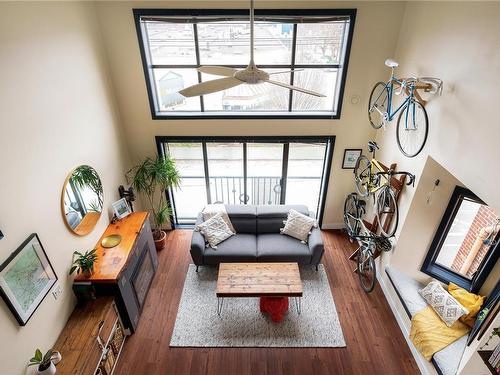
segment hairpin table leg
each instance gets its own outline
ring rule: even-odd
[[[294,297],[296,307],[298,315],[302,314],[301,313],[301,297]]]
[[[224,298],[222,297],[217,297],[217,312],[218,316],[220,316],[222,311]]]

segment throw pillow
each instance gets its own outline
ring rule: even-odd
[[[306,244],[309,235],[312,228],[317,226],[316,220],[308,216],[304,215],[293,209],[291,209],[288,214],[287,219],[285,223],[285,227],[280,229],[280,232],[300,240]]]
[[[483,304],[485,297],[471,293],[455,284],[450,282],[448,286],[448,292],[462,305],[470,312],[468,314],[461,317],[460,321],[465,324],[472,328],[475,322],[477,314],[479,313]]]
[[[461,316],[469,313],[469,311],[465,308],[443,288],[438,281],[431,281],[427,286],[418,292],[436,312],[448,327],[451,327]]]
[[[231,231],[227,224],[222,217],[222,214],[217,214],[208,220],[196,226],[195,230],[199,231],[204,237],[209,246],[213,248],[213,249],[217,249],[217,245],[225,240],[235,234],[235,233]]]
[[[209,204],[203,209],[202,213],[203,221],[206,221],[216,215],[220,213],[221,214],[223,219],[226,223],[232,232],[236,233],[236,231],[233,226],[228,215],[224,204]]]

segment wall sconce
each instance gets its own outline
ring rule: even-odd
[[[438,180],[437,178],[434,183],[433,189],[427,194],[426,200],[426,204],[429,205],[430,205],[432,201],[432,197],[437,186],[439,186],[440,182],[439,178]]]

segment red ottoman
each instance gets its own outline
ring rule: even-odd
[[[264,313],[270,313],[271,319],[274,323],[280,323],[284,318],[285,313],[288,311],[289,304],[288,297],[260,297],[260,311]]]

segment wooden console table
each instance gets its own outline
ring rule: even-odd
[[[133,333],[137,327],[141,311],[151,283],[158,267],[158,260],[147,212],[136,212],[113,224],[109,225],[96,246],[98,258],[94,267],[94,274],[87,278],[81,274],[75,278],[73,288],[80,302],[104,296],[114,296],[116,305],[127,334]],[[121,243],[114,248],[104,248],[101,244],[102,239],[112,234],[119,234],[122,238]]]
[[[109,225],[96,245],[98,257],[94,267],[93,275],[87,278],[79,274],[74,281],[73,288],[79,300],[78,304],[53,348],[61,352],[63,359],[57,366],[57,374],[100,375],[111,375],[117,363],[127,335],[132,334],[137,327],[144,302],[158,266],[158,261],[147,212],[136,212],[117,222]],[[113,248],[105,248],[101,246],[102,239],[113,234],[119,234],[122,238],[121,243]]]

